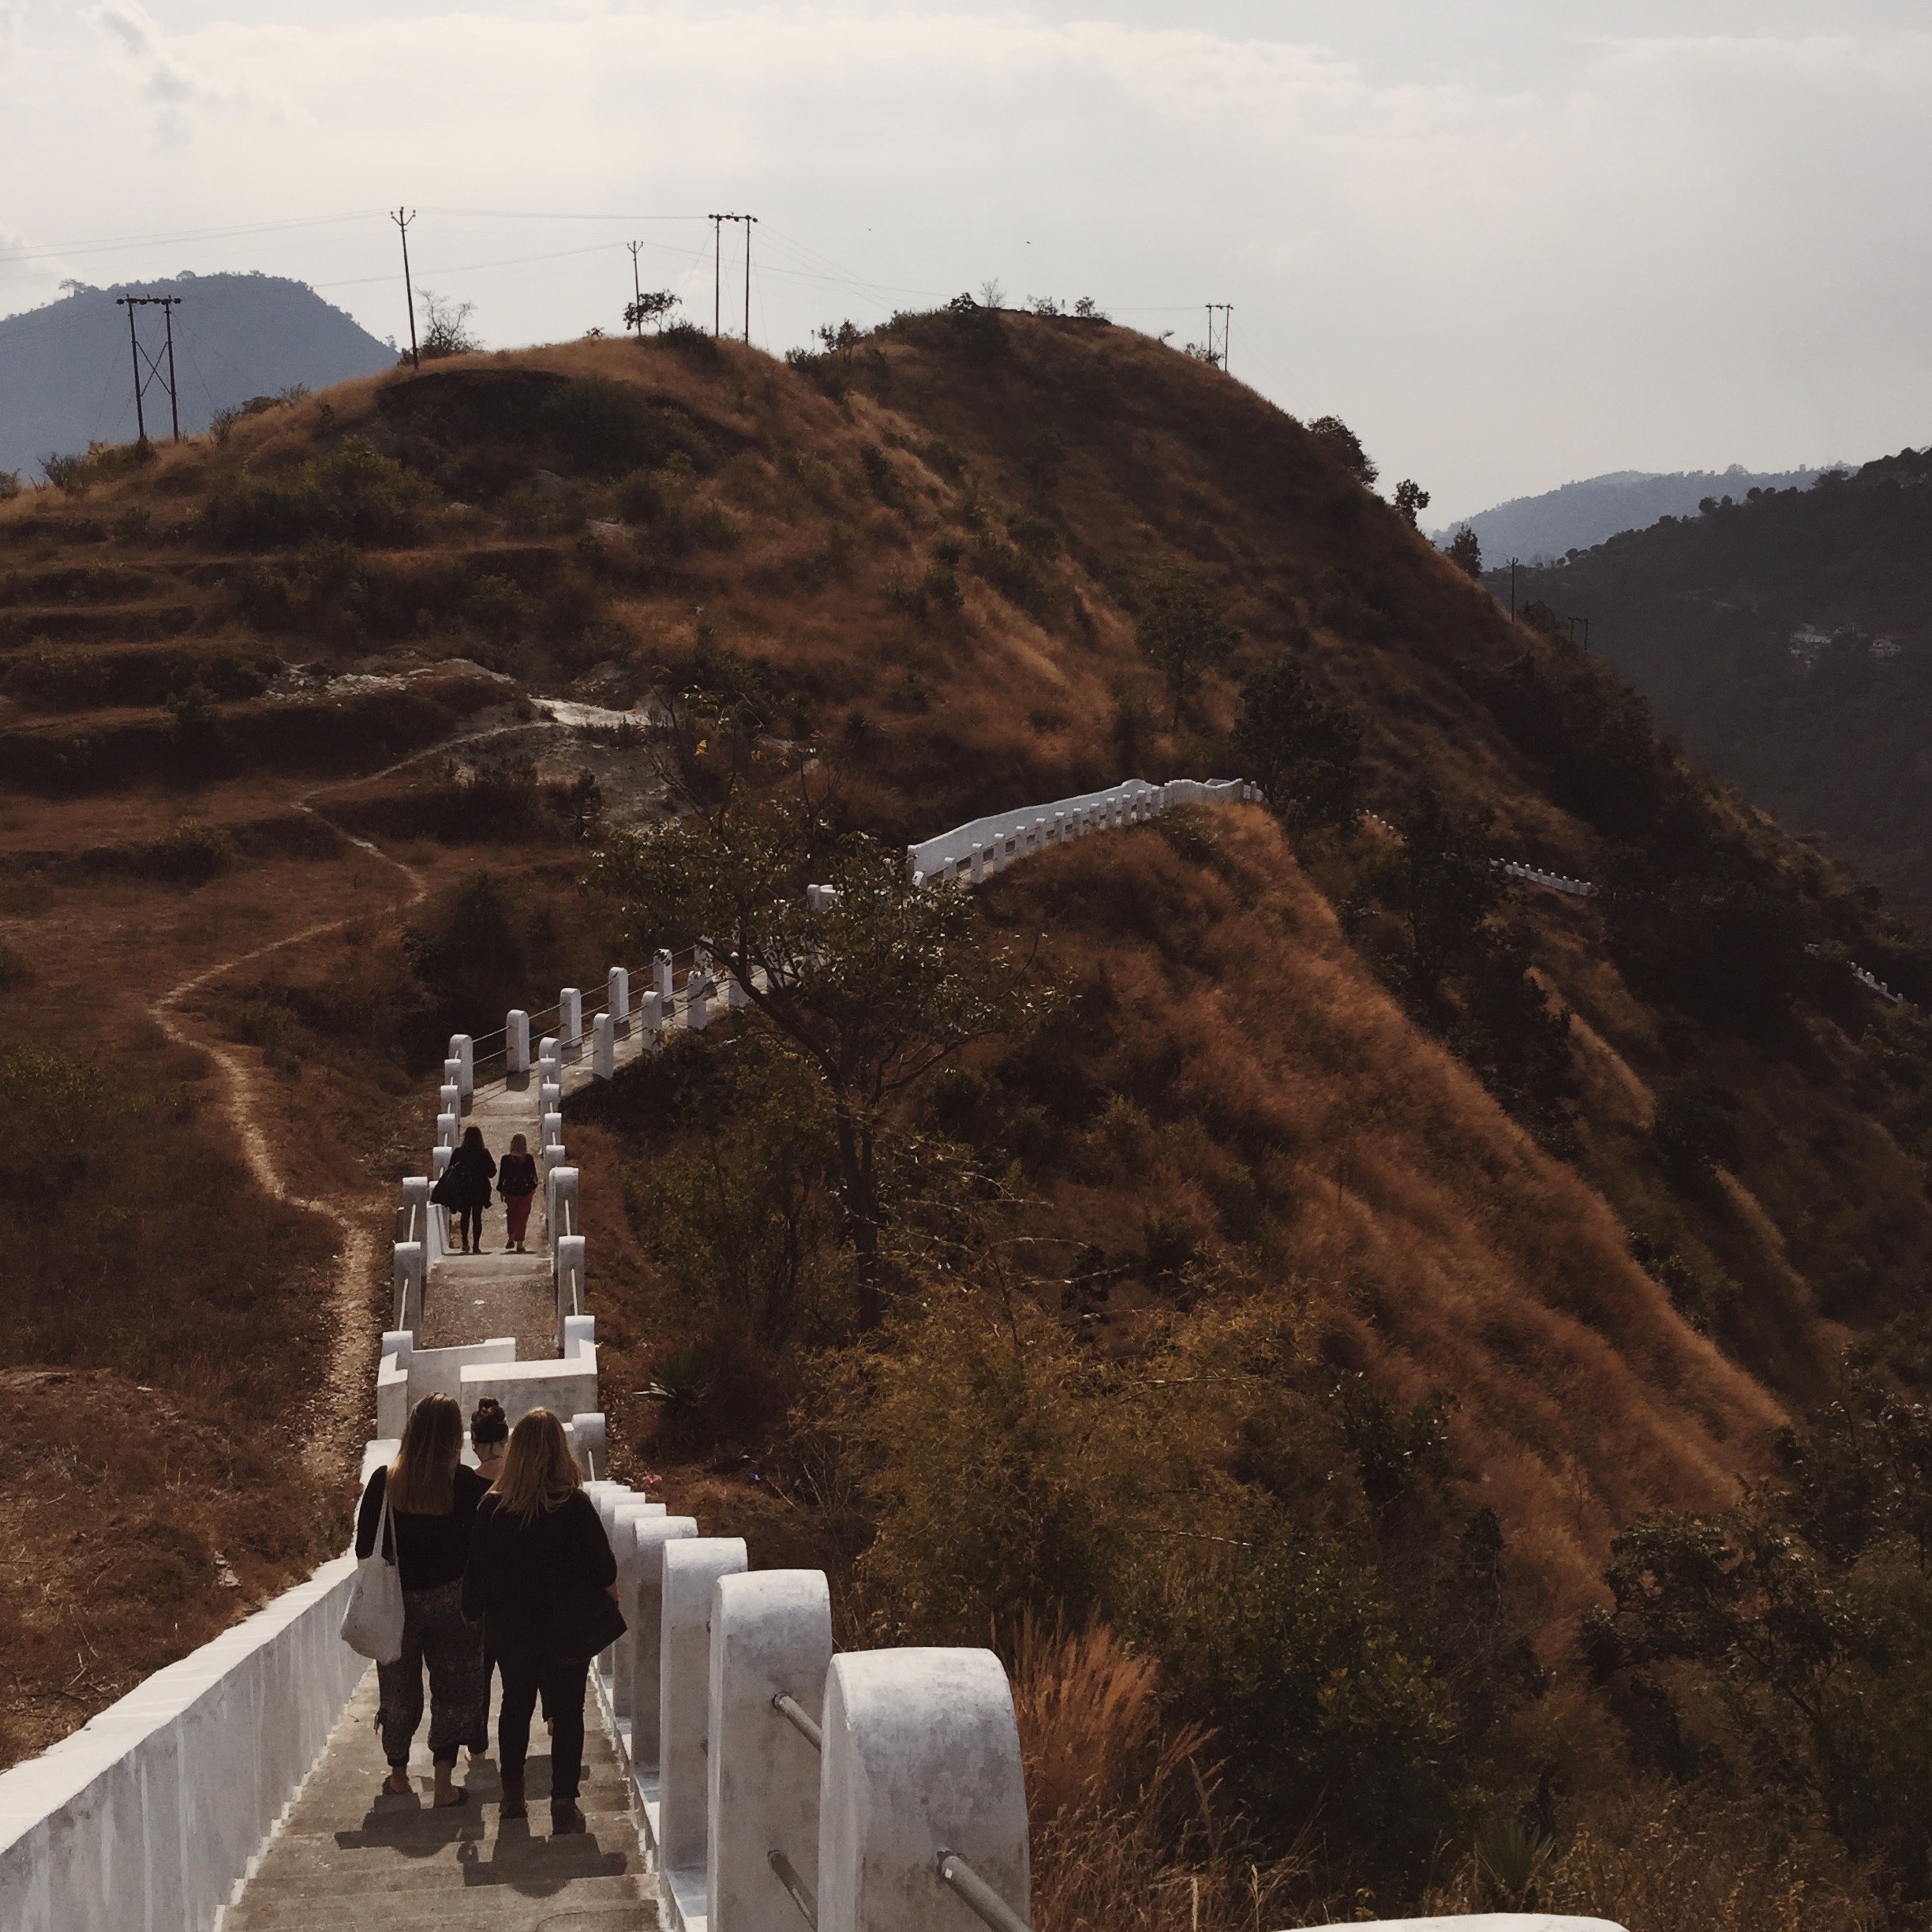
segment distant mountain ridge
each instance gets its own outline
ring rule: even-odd
[[[37,477],[44,455],[83,452],[92,440],[132,441],[137,432],[126,312],[115,305],[119,295],[172,294],[182,298],[173,317],[181,429],[185,436],[204,432],[216,410],[298,385],[319,389],[391,365],[397,352],[298,280],[248,272],[182,276],[97,288],[74,283],[61,301],[0,320],[0,469]],[[171,424],[165,388],[155,383],[147,391],[148,429],[151,437],[168,435]],[[161,355],[160,312],[147,309],[137,316],[144,343]]]
[[[1661,516],[1694,515],[1706,497],[1742,499],[1750,489],[1808,489],[1822,470],[1808,467],[1781,473],[1756,473],[1735,464],[1725,470],[1655,473],[1631,470],[1612,472],[1569,483],[1555,490],[1510,500],[1464,519],[1478,537],[1485,561],[1492,566],[1515,558],[1524,563],[1554,561],[1576,549],[1587,549],[1623,530],[1647,527]],[[1459,522],[1432,535],[1439,545],[1446,545]]]
[[[1624,532],[1559,564],[1517,572],[1518,608],[1541,602],[1561,619],[1588,617],[1589,646],[1647,695],[1663,725],[1679,734],[1690,752],[1802,833],[1815,833],[1923,919],[1932,909],[1932,451],[1907,449],[1802,489],[1722,493],[1711,510]],[[1510,573],[1492,556],[1485,580],[1500,597],[1510,595]]]

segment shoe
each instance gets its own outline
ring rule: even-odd
[[[503,1780],[500,1815],[504,1819],[521,1819],[527,1817],[527,1809],[522,1779],[512,1780],[506,1778]]]
[[[587,1829],[586,1821],[575,1801],[558,1802],[552,1800],[551,1807],[552,1837],[584,1833]]]

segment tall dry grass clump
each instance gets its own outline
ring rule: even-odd
[[[1167,1725],[1159,1702],[1159,1667],[1098,1619],[1076,1631],[1027,1614],[1013,1641],[1011,1671],[1032,1832],[1032,1920],[1039,1932],[1248,1932],[1280,1922],[1305,1901],[1305,1867],[1293,1856],[1260,1861],[1245,1856],[1240,1820],[1218,1814],[1215,1773],[1201,1762],[1212,1735],[1199,1724]]]

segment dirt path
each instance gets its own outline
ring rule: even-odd
[[[305,1432],[305,1457],[314,1480],[323,1484],[339,1481],[367,1432],[368,1373],[373,1357],[367,1301],[378,1246],[372,1222],[376,1202],[358,1211],[294,1193],[281,1171],[260,1121],[263,1069],[259,1053],[191,1032],[177,1011],[182,1001],[217,979],[255,960],[339,930],[368,914],[361,908],[350,915],[313,925],[208,967],[168,990],[150,1008],[155,1019],[171,1040],[208,1054],[222,1072],[221,1103],[256,1181],[272,1198],[328,1218],[340,1235],[332,1289],[333,1338],[324,1386],[316,1396],[317,1413]],[[391,903],[391,911],[405,911],[422,900],[428,887],[415,870],[364,838],[333,827],[341,837],[401,873],[409,888],[408,897]],[[296,801],[298,809],[314,814],[311,793]]]

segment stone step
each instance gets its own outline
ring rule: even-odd
[[[500,1821],[491,1812],[486,1825],[472,1811],[469,1827],[444,1828],[440,1814],[435,1826],[376,1841],[345,1831],[342,1840],[313,1840],[281,1848],[271,1880],[248,1893],[253,1903],[305,1896],[392,1895],[491,1885],[556,1891],[567,1885],[574,1900],[586,1885],[617,1885],[613,1898],[635,1897],[644,1863],[627,1820],[590,1818],[586,1833],[553,1838],[545,1808],[534,1810],[527,1821]]]
[[[589,1896],[589,1889],[607,1881],[574,1881],[565,1899],[547,1889],[528,1891],[467,1880],[451,1873],[447,1894],[409,1894],[380,1900],[358,1895],[350,1911],[328,1896],[257,1901],[252,1893],[246,1904],[230,1908],[222,1919],[222,1932],[470,1932],[485,1926],[493,1932],[658,1932],[657,1907],[637,1897],[635,1885],[627,1896]]]

